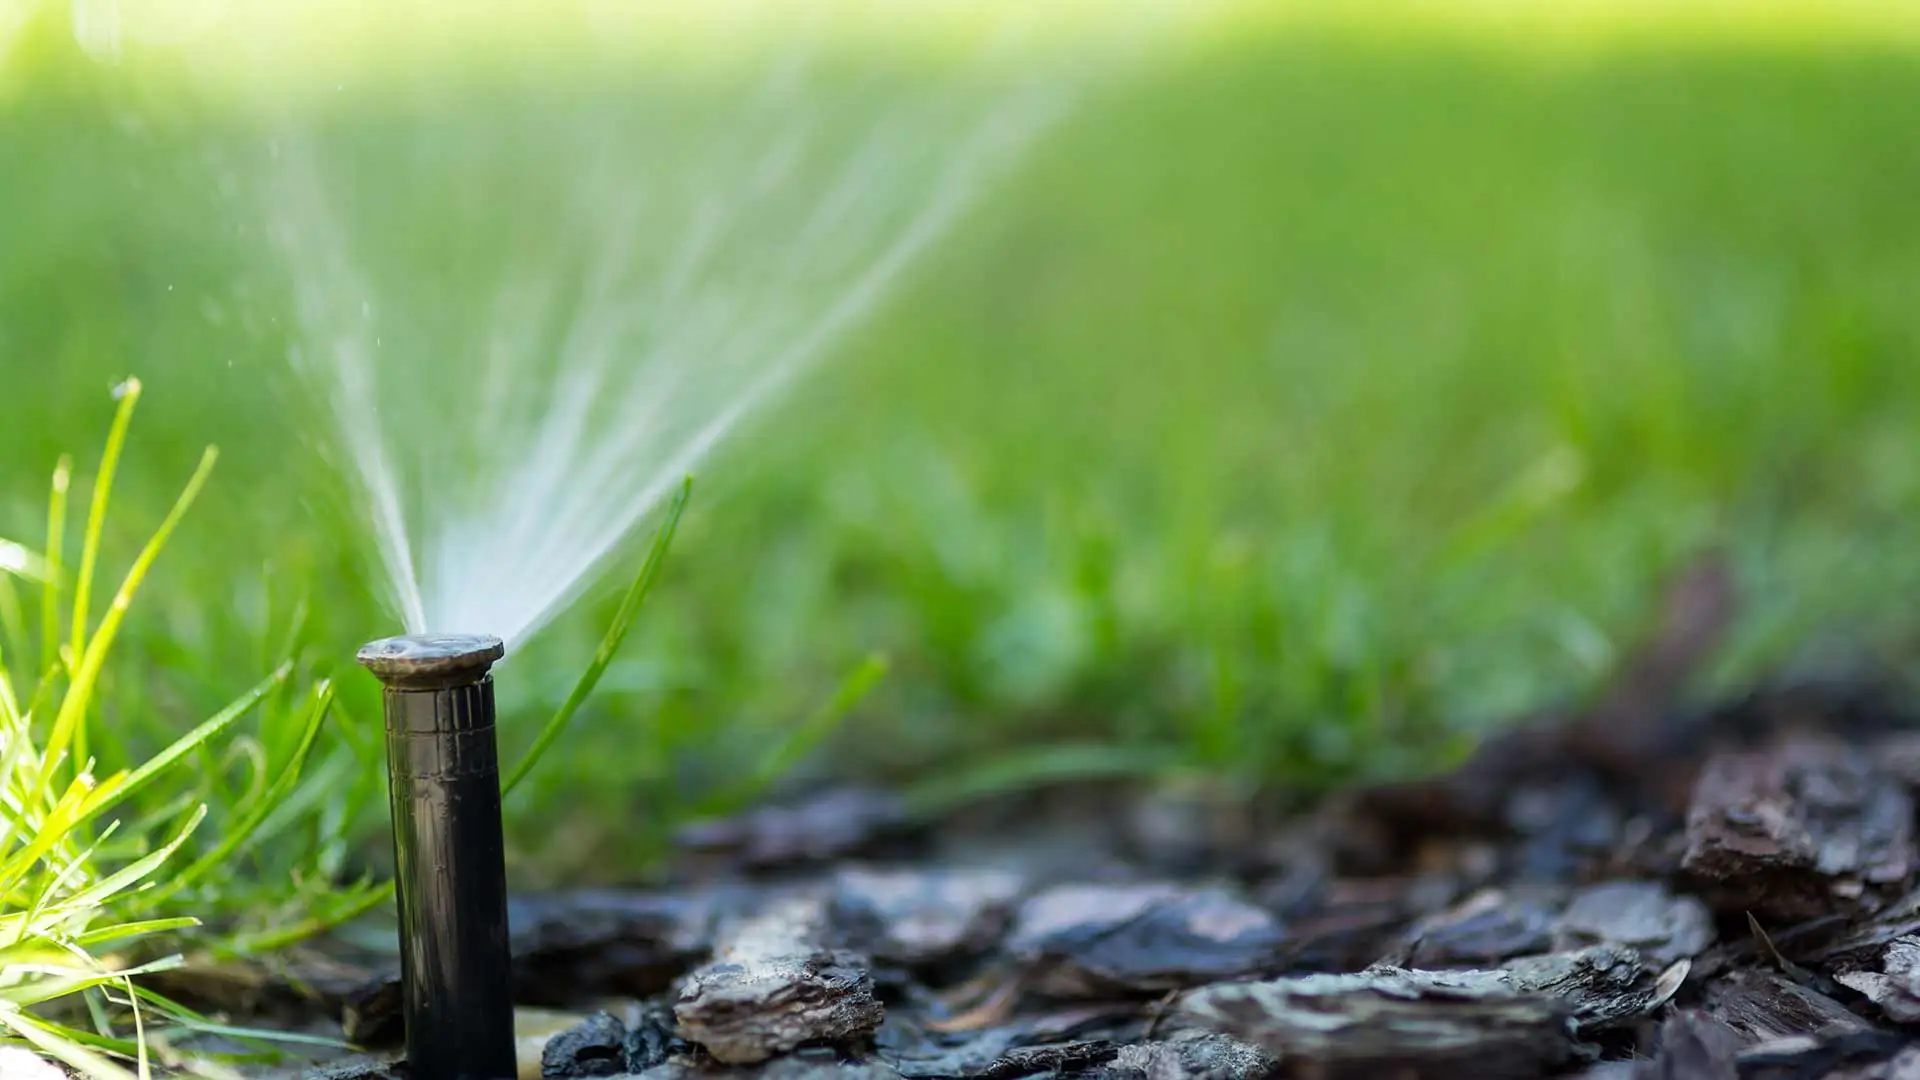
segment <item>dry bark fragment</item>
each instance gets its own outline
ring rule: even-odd
[[[1099,1030],[1100,1037],[1089,1037],[1042,1022],[1022,1021],[968,1032],[941,1032],[921,1029],[911,1022],[889,1023],[877,1038],[880,1055],[907,1080],[973,1080],[987,1075],[1013,1077],[1056,1069],[1085,1069],[1112,1060],[1118,1051],[1118,1038],[1132,1038],[1126,1030]]]
[[[1883,1061],[1847,1066],[1828,1074],[1820,1080],[1920,1080],[1920,1047],[1907,1046]]]
[[[1352,975],[1316,975],[1205,987],[1184,995],[1175,1013],[1181,1021],[1250,1042],[1275,1055],[1290,1076],[1537,1076],[1571,1058],[1576,1035],[1644,1017],[1667,1000],[1678,986],[1674,970],[1655,977],[1632,950],[1602,946],[1566,953],[1525,958],[1497,969],[1477,971],[1425,971],[1381,966]]]
[[[1492,964],[1519,956],[1550,950],[1557,911],[1564,899],[1563,889],[1534,889],[1515,892],[1485,889],[1449,911],[1421,921],[1408,931],[1409,947],[1405,950],[1409,967],[1426,968]]]
[[[1119,1049],[1109,1041],[1094,1041],[1017,1048],[1008,1051],[975,1075],[978,1080],[1019,1080],[1019,1078],[1083,1070],[1113,1060]]]
[[[704,1047],[712,1058],[726,1064],[752,1064],[808,1043],[853,1041],[869,1037],[884,1019],[862,956],[826,948],[824,905],[816,899],[797,897],[777,902],[762,913],[741,922],[724,936],[714,961],[688,975],[674,1008],[679,1036]]]
[[[1895,1080],[1909,1067],[1898,1060],[1911,1043],[1903,1037],[1879,1032],[1850,1032],[1822,1038],[1798,1037],[1778,1040],[1743,1050],[1737,1058],[1740,1080]]]
[[[861,788],[837,788],[788,803],[761,807],[736,817],[699,823],[681,830],[675,840],[686,852],[733,861],[748,868],[765,869],[813,863],[868,853],[908,833],[914,822],[903,801],[895,794]]]
[[[717,1067],[711,1062],[677,1058],[621,1080],[901,1080],[898,1073],[884,1063],[866,1060],[852,1061],[843,1060],[837,1055],[802,1052],[750,1066]]]
[[[541,1075],[544,1080],[573,1080],[577,1078],[619,1076],[642,1072],[666,1062],[669,1058],[690,1048],[673,1034],[673,1018],[670,1010],[650,1006],[634,1017],[632,1025],[606,1012],[598,1012],[577,1026],[550,1038],[541,1050]]]
[[[1831,998],[1769,971],[1743,970],[1732,973],[1708,987],[1705,996],[1706,1012],[1729,1026],[1752,1044],[1794,1037],[1825,1037],[1872,1030],[1868,1023]]]
[[[915,966],[939,963],[987,948],[1005,927],[1026,884],[1020,875],[995,869],[915,870],[886,871],[857,868],[842,871],[837,877],[831,903],[834,923],[854,946],[879,961]]]
[[[1674,1014],[1661,1027],[1658,1052],[1652,1059],[1632,1063],[1624,1080],[1739,1080],[1737,1057],[1744,1041],[1740,1035],[1720,1020],[1695,1009]]]
[[[1555,925],[1557,947],[1570,948],[1592,943],[1607,943],[1632,947],[1649,963],[1660,966],[1698,955],[1714,942],[1715,928],[1711,913],[1702,902],[1690,896],[1676,896],[1660,883],[1643,881],[1613,881],[1590,886],[1576,894]]]
[[[566,1005],[586,995],[650,996],[661,992],[712,949],[714,927],[723,912],[744,906],[752,897],[740,891],[713,890],[683,895],[612,889],[583,889],[552,893],[516,895],[509,900],[509,922],[518,997],[529,1004]]]
[[[1791,922],[1839,911],[1873,910],[1883,892],[1906,881],[1914,866],[1913,798],[1902,784],[1882,772],[1859,750],[1826,740],[1802,737],[1786,739],[1765,750],[1724,752],[1709,759],[1696,782],[1687,819],[1687,848],[1681,868],[1708,884],[1711,899],[1724,909],[1745,909],[1766,920]]]
[[[628,1031],[625,1024],[609,1013],[599,1011],[575,1027],[550,1038],[542,1049],[541,1074],[543,1080],[570,1080],[589,1077],[610,1077],[630,1072],[625,1047]]]
[[[1437,1079],[1471,1075],[1496,1080],[1540,1077],[1571,1059],[1574,1050],[1571,1008],[1565,1002],[1540,994],[1515,993],[1497,980],[1480,980],[1477,986],[1433,979],[1431,973],[1387,969],[1352,975],[1313,975],[1260,982],[1209,986],[1185,995],[1178,1009],[1179,1020],[1259,1046],[1277,1060],[1281,1075],[1346,1080],[1386,1076]]]
[[[1164,1041],[1142,1043],[1121,1047],[1111,1064],[1093,1074],[1096,1080],[1263,1080],[1274,1072],[1277,1062],[1258,1047],[1218,1033],[1190,1031],[1177,1034]]]
[[[1010,953],[1036,970],[1035,991],[1076,998],[1110,992],[1154,992],[1193,986],[1259,972],[1274,966],[1287,939],[1276,918],[1220,888],[1189,889],[1162,883],[1121,885],[1065,885],[1046,890],[1023,903],[1006,945]]]
[[[1888,1019],[1901,1024],[1920,1023],[1920,938],[1905,934],[1888,943],[1881,953],[1876,969],[1867,969],[1835,975],[1835,981],[1866,996]]]

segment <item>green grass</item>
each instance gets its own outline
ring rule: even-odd
[[[323,845],[284,846],[322,793],[304,773],[333,697],[324,680],[294,698],[286,694],[293,663],[281,663],[238,697],[149,756],[128,756],[136,741],[123,738],[125,694],[102,695],[101,676],[136,598],[168,542],[212,475],[218,454],[209,447],[164,517],[133,559],[96,621],[91,602],[116,471],[141,387],[123,383],[101,463],[92,474],[79,563],[69,571],[63,559],[72,468],[64,457],[55,468],[48,508],[46,554],[35,555],[15,542],[0,575],[0,909],[0,1046],[26,1047],[102,1080],[147,1075],[152,1064],[182,1065],[167,1036],[205,1026],[205,1020],[138,987],[134,979],[180,965],[184,957],[168,949],[186,940],[230,952],[247,949],[248,927],[290,907],[300,911],[308,935],[382,894],[377,883],[347,889],[312,873]],[[180,855],[214,809],[218,824],[197,858]],[[257,721],[257,735],[229,737],[243,718]],[[29,595],[38,603],[37,640],[26,619]],[[178,913],[184,900],[203,918]],[[280,927],[281,941],[304,936]]]
[[[1918,145],[1904,120],[1920,102],[1920,66],[1896,47],[1643,39],[1542,61],[1506,44],[1252,24],[1187,48],[1089,104],[802,390],[710,464],[634,636],[510,805],[521,878],[633,876],[672,825],[758,764],[874,652],[890,672],[802,770],[969,789],[968,768],[993,781],[1052,771],[1205,771],[1237,784],[1306,790],[1347,776],[1434,768],[1473,733],[1533,705],[1587,694],[1651,612],[1661,581],[1702,544],[1726,544],[1753,600],[1715,682],[1746,680],[1828,636],[1910,657],[1920,556],[1920,467],[1909,441],[1920,419]],[[104,389],[129,372],[145,381],[141,439],[125,452],[100,560],[125,558],[211,441],[223,458],[99,676],[126,760],[153,752],[290,656],[295,687],[332,675],[338,697],[283,844],[318,881],[378,873],[382,812],[374,687],[346,663],[358,643],[393,631],[302,404],[285,376],[286,321],[210,148],[246,139],[245,122],[63,62],[0,113],[0,461],[0,534],[39,547],[48,471],[107,421]],[[377,92],[346,96],[315,122],[360,152],[361,182],[377,188],[416,135],[461,147],[604,123],[665,99],[650,83],[588,80],[551,95],[495,86],[412,101],[417,119],[397,122]],[[502,684],[507,761],[524,751],[588,659],[621,598],[607,593],[552,626]],[[257,789],[300,747],[301,693],[283,689],[275,720],[243,732],[259,749],[219,763]],[[514,259],[506,231],[467,237],[467,257]],[[222,916],[266,927],[281,913],[241,907]],[[220,834],[203,828],[182,855],[203,858]]]

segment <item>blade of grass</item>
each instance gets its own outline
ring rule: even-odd
[[[532,745],[502,784],[503,797],[513,790],[570,722],[581,705],[594,689],[624,639],[657,577],[691,493],[693,481],[688,477],[670,506],[640,572],[627,591],[594,657],[558,710],[546,723]]]
[[[352,1048],[352,1044],[341,1038],[309,1033],[234,1026],[220,1023],[205,1015],[159,993],[136,985],[130,989],[135,996],[153,1005],[168,1018],[172,1025],[184,1030],[230,1038],[261,1050],[271,1050],[272,1044],[280,1043],[347,1050]]]
[[[275,950],[324,932],[367,912],[394,897],[395,883],[390,880],[370,888],[363,894],[350,899],[331,911],[314,915],[291,925],[249,935],[236,936],[213,950],[216,956],[227,959]]]
[[[34,982],[30,991],[11,991],[7,998],[9,1002],[23,1007],[37,1004],[113,983],[126,976],[148,974],[177,969],[181,964],[181,957],[170,956],[134,967],[109,971],[78,971],[71,969],[48,970],[43,968],[39,973],[60,976],[53,981]]]
[[[45,818],[30,841],[0,864],[0,896],[12,893],[19,885],[30,869],[58,845],[71,843],[73,829],[84,817],[86,803],[97,789],[90,778],[82,776],[69,783],[47,811]],[[0,917],[1,926],[19,916]]]
[[[0,733],[10,739],[16,738],[14,728],[23,721],[14,687],[6,669],[4,653],[0,653]],[[0,591],[7,590],[7,583],[0,578]],[[0,771],[0,778],[11,774]]]
[[[696,812],[696,816],[711,816],[733,812],[764,790],[819,745],[870,692],[888,672],[888,663],[884,656],[872,654],[843,679],[833,695],[767,753],[759,757],[742,781],[725,789],[722,794],[708,801]]]
[[[125,615],[154,561],[204,485],[218,457],[217,448],[208,447],[187,484],[152,537],[143,548],[122,583],[93,637],[82,652],[44,748],[43,782],[52,780],[50,771],[58,757],[74,745],[76,729],[82,724],[90,702],[92,688]]]
[[[72,939],[75,945],[86,948],[106,943],[165,933],[181,929],[191,929],[201,925],[201,921],[195,917],[183,916],[121,923],[91,930]]]
[[[30,647],[25,619],[17,587],[11,575],[0,569],[0,642],[6,651],[16,650],[24,657]],[[0,658],[0,674],[4,674],[7,668],[4,660]],[[22,671],[28,670],[27,665],[21,664]]]
[[[130,976],[123,975],[121,981],[128,994],[128,1005],[132,1013],[135,1029],[135,1042],[137,1050],[137,1073],[141,1080],[150,1080],[151,1074],[144,1022],[138,999],[133,993],[133,983]]]
[[[1121,779],[1162,775],[1183,760],[1179,749],[1168,747],[1125,748],[1098,744],[1067,744],[1014,755],[909,787],[904,798],[910,810],[919,817],[935,817],[955,807],[985,797],[1070,780]]]
[[[98,805],[89,808],[86,816],[90,819],[103,813],[140,789],[172,764],[219,733],[249,711],[291,673],[292,665],[290,660],[215,716],[203,722],[167,748],[124,776],[111,792],[101,798]]]
[[[42,1053],[58,1060],[85,1075],[101,1080],[135,1080],[134,1075],[101,1055],[81,1046],[72,1039],[60,1034],[55,1026],[23,1012],[5,1002],[0,1002],[0,1026],[10,1031]]]
[[[0,539],[0,575],[16,576],[39,583],[50,581],[49,569],[44,558],[15,541]]]
[[[65,901],[65,906],[80,907],[99,904],[118,893],[134,886],[151,874],[181,846],[206,816],[207,807],[201,806],[175,836],[164,845],[146,856],[104,877],[76,893]]]
[[[223,865],[249,845],[261,824],[274,809],[281,805],[297,783],[333,700],[331,683],[323,680],[316,685],[299,742],[294,753],[264,793],[252,800],[239,820],[227,823],[223,829],[220,842],[182,870],[171,875],[166,883],[143,893],[124,909],[129,911],[148,910],[196,882],[210,869]]]
[[[60,638],[59,625],[58,586],[64,571],[64,539],[67,510],[67,497],[71,479],[72,458],[63,454],[57,463],[52,477],[49,501],[47,543],[43,553],[48,573],[42,593],[42,654],[40,658],[41,671],[50,675],[59,657]]]
[[[75,577],[72,622],[69,628],[71,653],[76,657],[85,656],[90,615],[91,588],[113,482],[132,416],[141,392],[141,384],[137,378],[129,378],[114,389],[119,402],[103,452],[99,470],[94,480],[79,567]]]

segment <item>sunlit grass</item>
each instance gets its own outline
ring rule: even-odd
[[[1741,45],[1758,43],[1815,46],[1843,43],[1877,45],[1920,42],[1920,6],[1892,0],[1502,0],[1264,0],[1236,5],[1233,12],[1242,22],[1343,28],[1377,37],[1459,37],[1530,51],[1604,48],[1635,44]]]
[[[205,1027],[203,1019],[142,991],[139,979],[180,965],[182,956],[159,947],[199,946],[230,952],[248,921],[272,910],[309,912],[305,934],[326,929],[359,895],[379,895],[379,886],[342,889],[312,878],[313,847],[283,854],[279,861],[295,880],[265,884],[239,872],[260,847],[303,821],[299,806],[307,766],[333,696],[323,681],[289,706],[281,698],[295,665],[284,661],[235,701],[182,732],[153,717],[129,724],[132,698],[106,679],[115,641],[159,558],[211,476],[217,455],[209,448],[95,620],[90,605],[116,472],[141,386],[124,382],[102,462],[94,474],[78,565],[71,575],[61,572],[71,465],[62,458],[50,489],[47,553],[33,554],[16,541],[0,545],[0,596],[9,614],[0,624],[0,1043],[30,1048],[90,1076],[120,1080],[147,1073],[151,1055],[182,1065],[167,1043],[168,1034]],[[284,756],[234,729],[250,719],[271,739],[276,728],[297,729],[297,744]],[[237,749],[261,774],[234,787],[220,763]],[[40,594],[45,621],[31,629],[19,609],[22,582]],[[201,828],[214,806],[222,811],[209,837]],[[141,743],[157,735],[164,741],[150,752]],[[222,1076],[209,1062],[191,1071]]]
[[[90,56],[112,66],[165,72],[159,86],[188,86],[240,108],[278,108],[293,99],[374,93],[389,83],[482,78],[504,69],[539,70],[550,80],[625,78],[641,64],[650,78],[731,78],[804,45],[922,63],[998,41],[1020,41],[1030,64],[1047,55],[1096,53],[1101,45],[1144,40],[1163,56],[1180,52],[1182,40],[1299,30],[1385,40],[1456,38],[1543,58],[1578,56],[1625,46],[1913,47],[1920,44],[1920,5],[1882,0],[1305,0],[955,0],[666,0],[644,3],[596,0],[560,5],[533,0],[448,4],[430,0],[283,0],[270,4],[228,0],[0,0],[0,72],[11,42],[34,17],[59,21]]]
[[[1198,44],[1087,104],[796,397],[716,460],[631,641],[510,803],[517,864],[629,878],[691,806],[742,776],[872,650],[891,656],[890,675],[809,771],[926,780],[939,798],[1074,773],[1198,768],[1245,785],[1298,786],[1433,766],[1468,733],[1543,702],[1576,698],[1603,681],[1674,565],[1708,542],[1728,543],[1755,598],[1720,676],[1734,681],[1771,668],[1822,627],[1881,642],[1909,631],[1920,474],[1905,446],[1920,396],[1911,300],[1920,163],[1900,120],[1920,98],[1914,65],[1866,44],[1901,41],[1899,5],[1749,4],[1722,23],[1698,6],[1381,3],[1235,4]],[[179,721],[219,706],[234,663],[257,673],[296,653],[315,675],[393,628],[357,561],[364,522],[316,497],[338,474],[303,451],[319,430],[277,387],[289,344],[244,207],[208,147],[264,141],[221,109],[147,126],[140,95],[104,93],[20,109],[0,186],[18,241],[0,266],[7,374],[39,411],[0,429],[0,445],[43,472],[67,446],[59,431],[129,353],[173,396],[152,418],[168,436],[122,463],[130,495],[156,510],[205,437],[230,447],[212,526],[151,630],[128,641],[148,678],[119,688],[145,714]],[[406,31],[414,6],[392,14],[378,81],[345,16],[339,47],[287,62],[288,85],[334,95],[325,70],[368,72],[316,121],[368,190],[410,184],[406,155],[476,154],[501,192],[536,191],[590,146],[635,176],[669,175],[676,161],[645,140],[600,140],[638,115],[728,116],[732,81],[692,89],[646,63],[553,75],[579,11],[489,74],[486,49]],[[281,851],[312,843],[314,867],[345,877],[379,860],[378,706],[363,679],[347,677],[308,769],[333,787]],[[608,594],[555,624],[501,675],[503,761],[525,752],[600,642],[620,597]],[[472,296],[470,266],[525,257],[506,231],[474,235],[470,260],[434,260],[450,217],[365,230],[371,257],[421,269],[436,293]],[[471,84],[392,109],[414,48],[472,67]],[[300,744],[291,718],[261,741],[275,763]],[[888,65],[898,57],[863,45],[832,63]],[[1540,77],[1537,55],[1580,59]]]

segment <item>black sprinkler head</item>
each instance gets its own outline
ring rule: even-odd
[[[495,710],[491,665],[505,654],[501,640],[491,636],[433,634],[390,638],[364,645],[357,657],[385,686],[384,703],[397,894],[408,1071],[412,1080],[511,1080],[517,1075],[499,769],[494,732]]]

